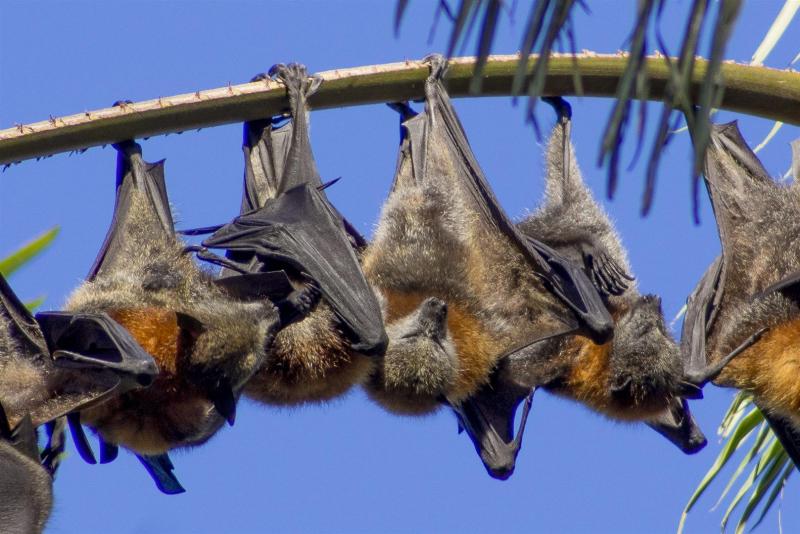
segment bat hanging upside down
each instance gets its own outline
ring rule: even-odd
[[[203,444],[226,422],[233,424],[238,397],[245,384],[260,367],[280,325],[279,312],[270,300],[245,301],[232,295],[206,272],[196,266],[182,241],[176,237],[166,192],[162,161],[151,165],[142,159],[140,146],[131,140],[114,145],[118,152],[117,197],[112,225],[88,278],[69,298],[67,310],[73,313],[87,312],[106,313],[125,328],[158,363],[160,373],[149,388],[130,392],[80,412],[80,422],[94,429],[101,438],[101,455],[113,460],[118,444],[138,454],[157,481],[172,469],[165,452],[173,448]],[[306,302],[301,290],[287,295],[288,302]]]
[[[688,300],[682,339],[682,350],[694,362],[717,364],[732,352],[742,353],[723,369],[714,383],[721,386],[738,388],[750,393],[795,465],[800,467],[800,362],[797,357],[800,332],[800,228],[800,140],[793,143],[793,184],[780,184],[773,180],[743,138],[736,124],[712,125],[705,163],[705,181],[716,219],[722,247],[721,255],[712,263]]]
[[[489,386],[495,366],[503,357],[540,340],[569,333],[580,333],[603,343],[612,334],[612,319],[594,287],[582,270],[551,249],[523,236],[505,215],[476,162],[441,81],[447,66],[442,56],[430,56],[431,74],[425,84],[425,110],[417,115],[405,104],[394,105],[403,114],[401,150],[391,192],[383,207],[375,237],[364,253],[363,264],[368,279],[385,301],[385,320],[390,341],[386,354],[365,386],[368,395],[392,413],[424,414],[448,404],[458,415],[491,475],[504,479],[512,473],[522,433],[514,437],[514,413],[521,400],[531,393],[530,386],[515,390],[503,407],[482,408],[478,394]]]
[[[311,150],[308,129],[308,99],[317,89],[320,80],[308,77],[304,65],[275,65],[271,72],[286,85],[290,103],[290,120],[281,126],[282,117],[248,122],[244,127],[245,176],[241,215],[227,225],[213,228],[214,234],[203,242],[203,247],[225,249],[226,259],[200,249],[198,257],[224,266],[220,281],[231,293],[248,300],[269,298],[278,299],[295,287],[314,291],[315,301],[306,303],[302,314],[293,324],[280,330],[262,365],[246,386],[245,395],[268,404],[289,405],[326,400],[342,394],[365,379],[373,364],[371,356],[382,354],[387,343],[378,303],[361,270],[356,248],[363,247],[364,241],[328,201]]]

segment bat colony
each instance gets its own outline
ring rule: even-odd
[[[800,256],[793,244],[800,228],[788,214],[800,210],[800,186],[773,182],[733,123],[714,127],[706,160],[705,180],[717,220],[722,250],[689,298],[680,346],[668,334],[658,296],[639,294],[624,248],[613,226],[582,180],[571,142],[571,110],[563,98],[547,98],[558,118],[545,149],[546,187],[544,202],[516,225],[503,212],[473,154],[442,82],[448,64],[441,56],[429,56],[424,109],[417,113],[406,103],[392,104],[401,117],[401,141],[395,177],[372,240],[367,243],[328,201],[310,148],[307,101],[321,83],[300,65],[276,65],[269,74],[285,84],[290,103],[287,115],[244,123],[244,190],[240,214],[229,223],[181,233],[210,235],[198,246],[187,246],[175,230],[166,191],[163,162],[147,163],[137,142],[117,142],[116,202],[111,227],[86,280],[69,298],[64,310],[31,315],[0,276],[0,521],[16,532],[41,532],[51,510],[52,481],[69,428],[79,454],[89,463],[98,462],[83,426],[97,435],[100,463],[112,462],[121,446],[136,455],[163,493],[183,492],[167,453],[172,449],[202,444],[226,423],[233,425],[241,394],[268,405],[294,405],[328,400],[360,385],[386,411],[413,416],[451,409],[492,477],[505,479],[513,473],[533,395],[538,388],[576,401],[612,419],[644,422],[689,455],[707,443],[686,402],[700,397],[707,382],[750,391],[793,461],[800,467],[800,367],[792,348],[800,339]],[[793,145],[795,180],[800,180],[800,140]],[[40,453],[35,428],[44,426],[48,443]],[[752,234],[770,237],[754,248]],[[522,404],[520,428],[513,422]]]

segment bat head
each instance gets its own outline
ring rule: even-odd
[[[616,398],[624,403],[633,405],[647,403],[649,399],[660,402],[674,392],[676,383],[682,378],[682,368],[679,348],[668,332],[661,307],[661,299],[654,295],[646,295],[637,299],[616,321],[616,329],[611,354],[612,392]]]
[[[654,419],[646,423],[651,427],[666,438],[686,454],[695,454],[705,447],[707,440],[693,416],[685,399],[674,398],[668,408]]]
[[[427,299],[412,313],[396,322],[386,329],[391,341],[383,362],[383,377],[386,387],[412,391],[418,394],[435,396],[441,394],[454,379],[457,371],[457,363],[455,347],[447,329],[447,304],[440,299],[433,297]]]
[[[455,347],[447,327],[447,304],[440,299],[432,297],[422,302],[413,312],[389,324],[387,328],[389,343],[383,358],[378,362],[375,371],[365,385],[367,394],[387,409],[398,414],[420,414],[436,411],[457,375],[458,363]]]

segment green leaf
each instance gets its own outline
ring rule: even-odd
[[[473,75],[470,86],[470,92],[474,94],[479,94],[481,90],[482,80],[481,76],[490,52],[495,33],[497,21],[501,6],[501,0],[490,0],[485,10],[484,18],[480,35],[476,61]]]
[[[735,534],[742,534],[748,520],[757,506],[763,499],[781,471],[789,460],[788,456],[782,447],[778,447],[775,455],[771,457],[770,464],[766,469],[752,493],[749,499],[746,507],[736,527]]]
[[[759,516],[756,522],[753,526],[751,530],[755,529],[760,524],[764,518],[779,494],[780,494],[786,483],[789,477],[795,469],[795,466],[793,462],[789,462],[786,466],[781,474],[773,485],[773,489],[765,503]]]
[[[31,312],[33,312],[43,304],[46,299],[46,294],[38,297],[32,301],[25,303],[25,307]]]
[[[55,226],[34,239],[4,259],[0,261],[0,274],[7,277],[17,270],[24,264],[43,252],[53,241],[60,231],[60,226]]]
[[[395,36],[399,36],[400,27],[403,17],[408,6],[408,0],[397,0],[395,15],[394,24],[394,28]]]
[[[717,430],[717,434],[726,439],[730,433],[735,427],[743,416],[748,407],[752,402],[752,398],[748,393],[740,391],[735,397]]]
[[[707,488],[710,483],[714,480],[721,470],[727,463],[733,454],[743,443],[757,425],[763,420],[763,416],[757,411],[752,411],[745,416],[733,432],[711,467],[698,485],[684,509],[680,519],[678,530],[678,534],[682,532],[688,513]]]
[[[776,121],[770,131],[762,142],[757,145],[753,150],[754,153],[757,153],[765,147],[772,139],[778,132],[784,123],[780,121]]]
[[[747,493],[754,485],[759,476],[771,463],[774,459],[776,455],[783,453],[783,450],[778,440],[772,437],[769,444],[769,448],[762,455],[756,465],[740,488],[736,495],[729,505],[725,513],[721,522],[721,529],[724,531],[732,513]]]
[[[767,442],[766,438],[771,435],[769,427],[766,422],[762,422],[753,445],[742,460],[723,491],[718,500],[712,509],[716,509],[720,504],[743,472],[746,467],[753,459],[758,454],[766,447]]]
[[[751,60],[751,64],[756,65],[763,65],[763,62],[776,45],[785,32],[788,26],[800,8],[800,0],[787,0],[773,22],[762,41],[753,55]]]

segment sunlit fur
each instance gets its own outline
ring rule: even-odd
[[[766,327],[771,328],[757,343],[727,365],[715,382],[719,385],[744,389],[752,392],[757,402],[767,410],[792,421],[800,428],[800,356],[797,351],[800,334],[800,318],[795,289],[790,297],[779,292],[758,296],[765,289],[800,270],[800,189],[797,179],[791,184],[779,184],[768,177],[751,174],[722,143],[716,141],[723,135],[736,139],[740,134],[734,123],[715,127],[706,160],[708,189],[714,201],[716,218],[721,230],[725,277],[718,312],[707,339],[707,356],[712,362],[722,358],[758,330]]]
[[[455,345],[448,329],[448,311],[444,302],[435,298],[428,298],[407,315],[393,320],[387,330],[390,343],[385,357],[377,363],[375,370],[364,388],[368,395],[391,412],[399,414],[420,415],[434,411],[442,404],[441,393],[452,389],[459,372]]]
[[[107,312],[129,330],[133,336],[157,361],[161,371],[151,387],[125,394],[101,405],[81,412],[81,421],[93,428],[108,442],[122,445],[144,454],[158,454],[174,447],[198,444],[208,440],[224,421],[210,400],[210,393],[220,380],[226,380],[234,392],[238,392],[262,362],[277,325],[277,313],[269,302],[247,303],[233,300],[214,285],[210,276],[198,268],[183,250],[184,246],[175,236],[153,230],[154,214],[149,200],[138,190],[132,190],[129,213],[118,240],[122,247],[112,264],[103,267],[94,280],[85,283],[72,294],[65,308],[72,311]],[[199,323],[197,328],[180,328],[178,314],[186,314]]]
[[[369,358],[350,349],[350,343],[339,327],[339,321],[327,303],[321,301],[309,315],[283,329],[278,333],[263,365],[250,381],[245,390],[247,397],[270,404],[291,405],[329,400],[343,394],[366,379],[372,364]]]
[[[597,345],[584,336],[573,336],[547,344],[541,350],[556,350],[555,360],[560,360],[559,373],[549,377],[551,390],[566,397],[574,399],[610,417],[626,420],[648,419],[664,411],[674,402],[683,373],[679,352],[675,342],[667,332],[659,299],[639,294],[634,282],[625,280],[628,286],[619,296],[607,295],[606,302],[614,320],[614,339],[603,345]],[[545,161],[546,188],[544,204],[518,225],[523,232],[542,241],[579,265],[585,265],[584,250],[591,249],[597,254],[605,254],[622,272],[631,273],[624,247],[607,215],[595,200],[583,181],[568,133],[569,126],[558,122],[546,146]],[[529,366],[539,365],[538,358],[531,358]],[[553,367],[554,361],[547,361],[546,365]]]
[[[368,280],[387,298],[387,331],[391,332],[428,297],[439,298],[448,305],[448,331],[456,350],[456,379],[438,392],[438,397],[457,403],[470,396],[486,383],[497,361],[507,348],[522,344],[529,339],[565,328],[557,318],[565,315],[563,304],[545,288],[526,259],[486,214],[464,184],[467,179],[457,156],[445,148],[449,142],[442,127],[428,132],[436,156],[426,160],[426,178],[413,176],[410,158],[407,152],[401,159],[392,192],[383,207],[374,238],[364,255],[364,270]],[[393,358],[391,335],[386,359]],[[392,404],[390,410],[402,411],[400,406]],[[406,411],[412,412],[418,407],[410,405]],[[447,380],[438,380],[438,384],[447,384]]]
[[[12,444],[0,438],[0,528],[1,532],[24,534],[37,534],[43,531],[52,509],[52,480],[49,474],[38,462],[15,449]]]

